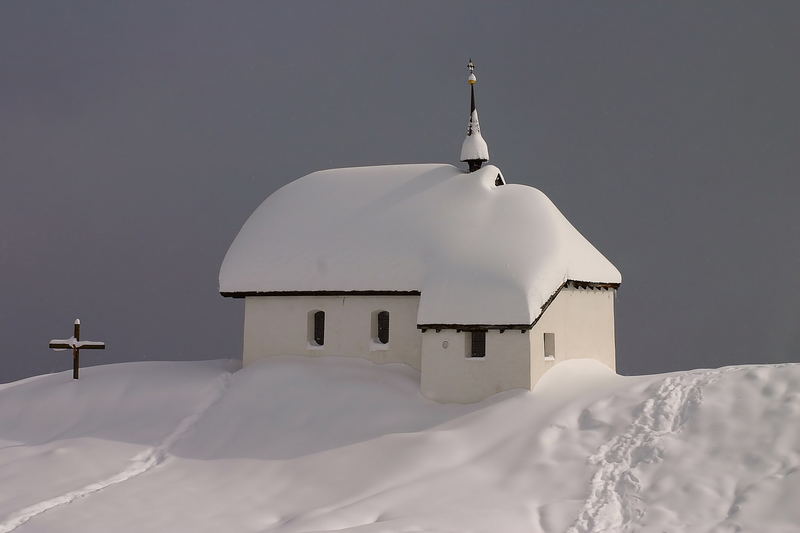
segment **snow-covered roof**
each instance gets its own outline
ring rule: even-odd
[[[284,292],[341,291],[420,292],[418,324],[456,324],[471,325],[530,324],[540,315],[542,307],[566,280],[615,284],[621,281],[620,272],[577,231],[543,193],[529,185],[494,185],[500,170],[492,164],[470,174],[445,163],[347,168],[315,172],[293,181],[269,196],[247,220],[225,256],[220,273],[220,291],[226,295]]]

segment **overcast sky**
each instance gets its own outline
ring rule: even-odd
[[[315,169],[383,163],[457,162],[469,112],[464,63],[472,56],[480,77],[477,93],[483,135],[507,180],[542,189],[582,233],[621,270],[624,280],[617,299],[618,370],[632,374],[746,363],[800,362],[800,175],[800,30],[800,2],[384,2],[97,2],[4,1],[0,11],[0,382],[70,367],[69,353],[48,351],[49,338],[70,336],[73,318],[81,317],[85,338],[108,341],[109,350],[85,352],[85,363],[150,359],[202,359],[240,356],[243,304],[218,296],[217,275],[222,258],[243,222],[267,194]]]

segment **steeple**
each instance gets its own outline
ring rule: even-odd
[[[470,115],[466,137],[462,144],[460,160],[468,163],[470,172],[480,169],[483,163],[489,159],[488,147],[481,134],[475,100],[474,86],[477,81],[474,71],[475,67],[470,58],[468,65],[469,73],[467,81],[470,87],[471,98],[470,111]]]

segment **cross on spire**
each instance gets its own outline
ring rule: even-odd
[[[105,349],[105,343],[97,341],[80,341],[80,320],[76,319],[74,322],[73,336],[68,339],[51,339],[48,346],[55,351],[61,351],[71,349],[73,354],[73,379],[79,379],[79,353],[81,349]]]
[[[480,169],[483,163],[489,159],[488,147],[481,134],[477,110],[475,102],[475,94],[474,87],[478,80],[474,74],[475,66],[470,58],[467,66],[469,71],[467,81],[470,87],[470,115],[466,137],[462,143],[461,156],[460,160],[468,163],[470,172]]]

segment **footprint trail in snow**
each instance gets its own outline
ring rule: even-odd
[[[702,401],[702,388],[716,379],[721,371],[702,371],[683,374],[669,377],[660,382],[653,395],[640,405],[639,414],[623,434],[618,435],[602,446],[588,461],[599,466],[592,479],[590,493],[574,524],[566,533],[594,533],[627,531],[644,513],[644,504],[638,496],[641,486],[633,470],[640,464],[653,462],[659,459],[659,440],[666,435],[677,432],[686,421],[687,412]]]
[[[120,472],[112,476],[47,500],[32,505],[13,513],[0,522],[0,533],[9,533],[38,515],[60,506],[68,504],[75,500],[131,479],[151,470],[164,462],[168,456],[169,449],[185,434],[190,430],[210,407],[219,401],[228,385],[231,378],[230,374],[224,374],[219,378],[219,382],[214,391],[207,397],[198,410],[182,419],[172,432],[167,435],[157,446],[146,449],[132,458],[129,466]]]

